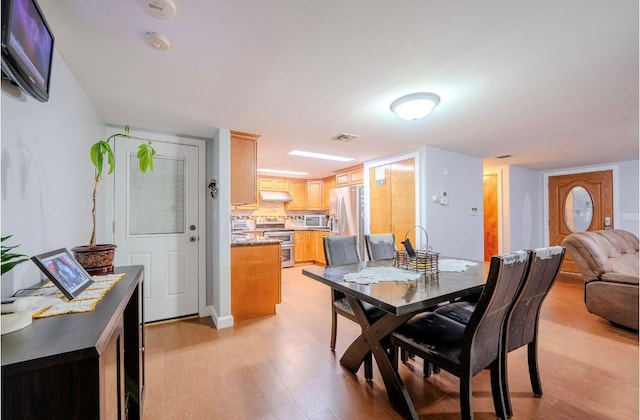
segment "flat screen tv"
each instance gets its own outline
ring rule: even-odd
[[[2,33],[1,44],[2,72],[28,94],[37,100],[43,102],[48,102],[51,68],[54,44],[54,37],[38,5],[36,0],[2,0]]]

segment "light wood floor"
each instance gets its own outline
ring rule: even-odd
[[[330,318],[329,291],[327,287],[302,275],[300,266],[283,270],[282,303],[278,306],[276,315],[238,323],[232,328],[216,330],[208,317],[150,326],[146,330],[146,394],[143,419],[401,419],[388,403],[385,389],[376,367],[373,382],[366,382],[361,371],[355,376],[340,366],[339,359],[348,344],[358,335],[359,327],[340,316],[336,353],[329,350]],[[528,376],[525,347],[510,353],[508,362],[510,385],[515,419],[638,419],[639,374],[638,335],[615,327],[586,311],[582,299],[582,281],[560,275],[543,306],[541,316],[539,356],[544,395],[541,399],[532,397]],[[400,367],[400,373],[421,418],[459,419],[458,379],[444,372],[423,380],[421,360]],[[495,419],[487,370],[473,379],[473,408],[476,419]]]

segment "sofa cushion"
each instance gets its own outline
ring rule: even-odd
[[[591,232],[577,232],[566,237],[563,244],[568,250],[572,258],[586,279],[593,279],[600,278],[603,273],[615,273],[633,276],[638,276],[639,271],[638,256],[638,238],[630,232],[616,229]]]

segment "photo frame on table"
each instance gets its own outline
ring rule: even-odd
[[[91,277],[66,248],[62,248],[39,255],[34,255],[31,259],[40,269],[60,290],[67,298],[71,300],[78,296],[78,294],[94,282]]]

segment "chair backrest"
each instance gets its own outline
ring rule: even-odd
[[[529,265],[531,251],[517,251],[512,253],[492,257],[489,272],[485,286],[467,325],[462,341],[462,352],[474,356],[462,359],[471,361],[470,371],[474,375],[490,365],[493,361],[498,359],[506,316],[509,310],[513,305],[520,289]]]
[[[342,265],[360,262],[357,240],[356,236],[328,236],[323,238],[323,246],[325,255],[325,259],[328,266]]]
[[[392,259],[396,257],[395,236],[393,233],[382,233],[378,234],[371,234],[365,235],[365,242],[368,256],[370,260]]]
[[[507,340],[507,351],[511,351],[534,341],[537,335],[539,312],[542,304],[557,276],[566,250],[560,246],[540,248],[532,250],[530,267],[509,317],[507,328],[508,333]]]

